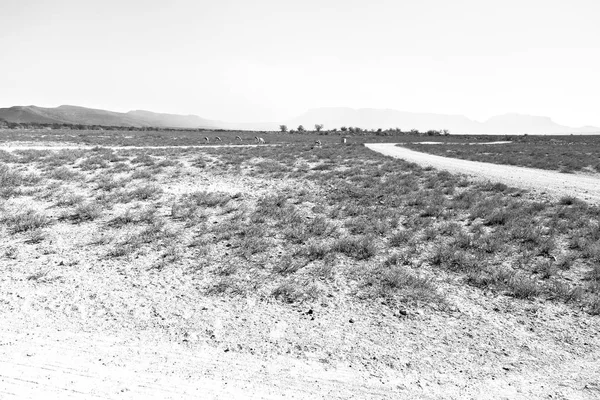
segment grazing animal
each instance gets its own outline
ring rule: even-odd
[[[235,139],[240,141],[241,143],[242,139],[240,136],[235,136],[237,137]]]
[[[220,137],[216,136],[215,139],[216,142],[222,142],[222,141]]]
[[[259,137],[257,137],[256,135],[255,140],[257,143],[258,144],[265,144],[265,140],[263,138]]]
[[[315,142],[315,146],[317,147],[321,147],[322,145],[321,141],[320,140],[316,140]]]
[[[208,137],[205,137],[204,139],[206,143],[209,143],[210,141]]]

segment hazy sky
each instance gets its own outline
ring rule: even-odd
[[[0,0],[0,107],[31,104],[50,107],[69,104],[120,111],[136,109],[187,114],[236,122],[280,120],[295,116],[311,108],[326,106],[389,108],[405,111],[463,114],[477,120],[508,112],[550,116],[558,123],[574,126],[600,124],[600,1],[596,0],[409,0],[217,0],[213,1],[191,0]]]

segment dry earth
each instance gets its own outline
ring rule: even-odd
[[[75,145],[67,143],[53,142],[32,143],[22,142],[18,143],[10,143],[6,145],[0,146],[0,151],[7,151],[9,152],[23,150],[62,150],[67,149],[78,150],[91,149],[95,146]],[[228,144],[218,145],[214,144],[212,145],[202,145],[180,146],[111,146],[101,146],[102,148],[113,149],[143,149],[147,148],[156,149],[195,148],[234,147],[255,147],[260,145],[256,144]],[[261,146],[275,146],[271,144],[263,144]]]
[[[501,182],[511,186],[529,189],[538,195],[556,198],[568,195],[596,204],[600,203],[600,176],[594,176],[579,174],[567,174],[545,170],[464,160],[422,153],[392,144],[382,143],[364,144],[370,149],[385,155],[403,159],[424,166],[429,166],[455,173],[465,174],[475,179]]]
[[[425,307],[414,310],[395,309],[383,304],[345,301],[344,293],[335,293],[320,304],[291,306],[265,298],[206,297],[198,289],[200,282],[180,268],[151,269],[144,259],[134,259],[125,267],[117,261],[92,259],[86,244],[93,222],[51,233],[51,242],[20,248],[17,256],[0,258],[2,274],[0,289],[0,399],[23,398],[237,398],[450,399],[600,399],[600,319],[563,304],[518,300],[467,286],[450,278],[437,282],[440,291],[446,294],[449,309],[439,310]],[[204,172],[186,175],[163,186],[172,195],[200,188],[243,193],[252,196],[283,189],[273,180],[233,176],[226,179]],[[42,267],[48,274],[36,281],[28,278]],[[395,154],[394,146],[374,147]],[[2,247],[19,244],[16,237]]]

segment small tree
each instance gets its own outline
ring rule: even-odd
[[[305,127],[304,129],[303,125],[299,125],[297,129],[299,133],[300,132],[305,132]]]
[[[320,132],[323,129],[324,125],[322,124],[316,124],[314,125],[316,132]]]
[[[450,135],[450,131],[446,129],[445,129],[442,131],[444,136],[448,136]]]
[[[349,129],[347,127],[343,126],[339,129],[343,132],[345,132]]]
[[[288,131],[287,125],[280,125],[279,127],[281,132],[283,132],[284,133]]]

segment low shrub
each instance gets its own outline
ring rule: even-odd
[[[301,282],[297,280],[292,280],[283,282],[275,287],[271,292],[271,295],[278,300],[287,303],[297,303],[317,300],[321,294],[321,290],[314,284],[307,282]]]
[[[335,241],[331,250],[341,253],[358,260],[368,260],[376,254],[376,247],[374,239],[369,236],[352,237],[346,236]]]
[[[12,233],[18,233],[32,231],[49,225],[50,221],[46,216],[41,214],[32,209],[17,213],[11,216],[6,217],[3,222],[7,225]]]

